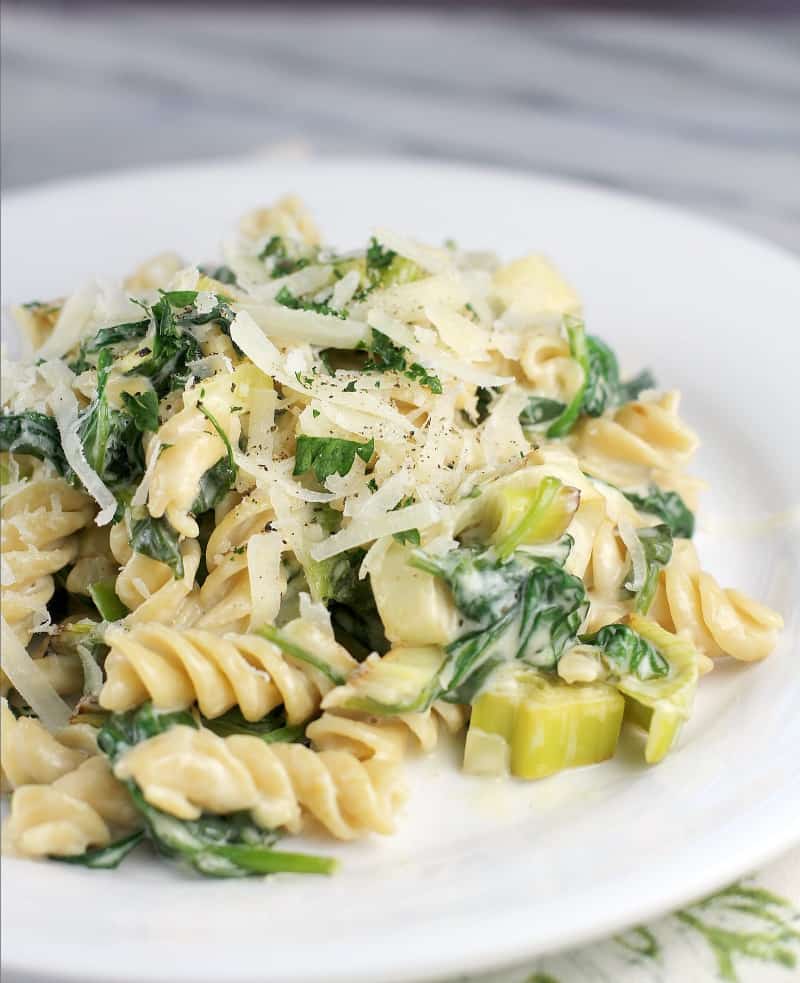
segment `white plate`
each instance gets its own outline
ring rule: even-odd
[[[584,293],[591,330],[613,344],[628,369],[652,365],[660,381],[683,389],[685,414],[705,439],[695,470],[711,481],[698,539],[704,561],[723,581],[741,586],[782,610],[788,625],[779,650],[762,665],[722,667],[702,682],[696,715],[676,752],[655,769],[643,766],[640,751],[626,740],[616,761],[533,784],[485,782],[459,775],[455,748],[411,767],[412,796],[395,837],[337,847],[343,870],[331,880],[283,877],[232,882],[203,881],[136,857],[115,873],[95,872],[59,865],[5,861],[3,876],[3,953],[9,978],[79,980],[295,983],[396,983],[488,969],[605,934],[677,906],[748,871],[800,840],[800,674],[797,667],[800,608],[798,522],[763,521],[767,513],[784,513],[797,503],[800,474],[796,421],[800,412],[800,264],[777,249],[679,212],[592,188],[490,171],[396,162],[339,161],[323,163],[248,163],[145,172],[57,185],[8,197],[3,214],[3,295],[5,303],[53,296],[96,274],[121,275],[153,251],[175,247],[191,260],[208,260],[240,212],[291,189],[306,197],[331,242],[355,246],[379,223],[438,242],[448,236],[469,247],[493,247],[508,257],[536,248],[547,252]]]

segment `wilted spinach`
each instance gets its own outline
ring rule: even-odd
[[[680,495],[674,491],[665,491],[654,485],[650,485],[645,494],[623,491],[624,496],[631,502],[638,511],[657,516],[667,525],[675,538],[692,538],[694,531],[695,521],[694,516]]]
[[[67,462],[62,448],[60,435],[55,419],[42,413],[29,410],[18,414],[8,414],[0,416],[0,450],[19,454],[30,455],[44,461],[50,461],[62,476],[69,476],[73,474]]]

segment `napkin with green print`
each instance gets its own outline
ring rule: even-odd
[[[652,924],[636,926],[611,938],[553,956],[543,957],[516,969],[487,975],[458,977],[458,983],[716,983],[793,983],[800,980],[800,848],[751,878],[747,878]]]

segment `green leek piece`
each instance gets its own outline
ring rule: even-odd
[[[96,581],[90,585],[89,592],[92,600],[104,621],[111,622],[118,621],[129,613],[128,609],[115,593],[115,585],[113,580]]]
[[[330,694],[325,703],[326,708],[332,706],[383,716],[425,711],[441,692],[439,674],[447,657],[445,651],[439,646],[394,647],[382,657],[373,654],[351,675],[347,683]]]
[[[490,507],[495,508],[496,526],[490,540],[497,548],[497,552],[501,559],[508,559],[519,546],[551,543],[563,535],[571,521],[580,503],[580,492],[575,488],[565,485],[558,479],[552,476],[546,476],[536,486],[527,488],[510,485],[498,490],[490,500]]]
[[[630,614],[629,626],[647,641],[654,645],[669,664],[668,676],[641,680],[631,674],[623,677],[615,684],[626,699],[626,718],[648,732],[644,758],[648,764],[654,764],[662,760],[674,744],[683,723],[690,715],[698,682],[698,655],[689,642],[663,629],[655,622],[636,614]]]
[[[556,677],[528,669],[509,667],[498,672],[474,703],[465,748],[464,769],[474,774],[493,775],[510,774],[525,779],[539,779],[569,768],[598,763],[614,755],[623,718],[625,702],[614,687],[601,682],[567,684]]]

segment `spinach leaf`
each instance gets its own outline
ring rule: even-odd
[[[673,541],[669,526],[665,524],[660,524],[656,526],[644,528],[637,530],[637,534],[644,551],[646,566],[645,581],[637,593],[634,607],[638,614],[647,614],[654,597],[658,584],[659,573],[670,561],[673,548]]]
[[[603,659],[611,672],[618,676],[633,675],[644,681],[653,678],[666,676],[669,671],[669,665],[667,661],[652,644],[628,626],[621,624],[610,624],[591,634],[581,636],[581,643],[599,648]]]
[[[426,369],[420,363],[414,362],[409,365],[406,357],[407,349],[402,346],[395,345],[388,336],[373,328],[370,334],[370,339],[367,349],[371,356],[363,366],[363,371],[396,371],[413,381],[428,388],[435,394],[441,394],[443,390],[440,379]]]
[[[255,824],[247,811],[223,816],[203,815],[197,820],[181,820],[150,805],[135,782],[128,780],[127,785],[134,806],[143,818],[145,835],[162,855],[185,864],[207,876],[235,877],[284,871],[304,873],[331,873],[334,861],[311,855],[278,852],[271,849],[278,837],[275,831],[265,830]],[[98,734],[98,745],[113,763],[130,748],[177,725],[198,727],[194,717],[188,712],[157,711],[148,703],[135,710],[120,714],[111,714]]]
[[[183,310],[181,319],[177,319],[172,305],[191,298],[196,301],[197,291],[178,292],[164,293],[151,310],[155,328],[151,349],[143,349],[144,359],[128,371],[127,375],[143,375],[149,378],[158,396],[162,397],[172,390],[183,387],[188,377],[188,364],[202,356],[202,351],[195,337],[186,327],[190,324],[206,323],[218,316],[216,309],[206,316]]]
[[[148,838],[163,856],[187,866],[206,876],[232,878],[281,872],[331,874],[337,865],[333,859],[309,854],[294,853],[272,850],[279,834],[257,826],[246,811],[223,816],[205,814],[196,820],[182,820],[161,811],[148,803],[135,783],[127,782],[132,801],[142,817]]]
[[[620,404],[636,400],[644,390],[656,388],[657,384],[656,379],[649,370],[644,370],[626,383],[620,383],[617,402]]]
[[[583,322],[571,316],[565,316],[564,323],[569,342],[571,356],[580,366],[583,371],[583,381],[568,404],[550,425],[547,431],[547,437],[562,437],[571,431],[582,413],[595,418],[607,410],[637,397],[643,388],[650,388],[656,384],[650,372],[644,372],[628,383],[621,383],[618,362],[614,351],[600,339],[594,336],[587,336]]]
[[[226,447],[226,455],[205,472],[201,479],[199,492],[192,506],[192,511],[197,515],[204,513],[218,504],[235,484],[238,468],[235,462],[233,451],[229,438],[216,419],[201,401],[197,403],[198,409],[205,415],[217,432]]]
[[[105,847],[87,851],[82,854],[74,856],[51,856],[50,858],[60,862],[83,866],[93,869],[116,869],[128,855],[143,839],[145,835],[144,831],[140,830],[112,843]]]
[[[149,329],[150,322],[148,318],[139,321],[120,324],[100,329],[93,338],[85,340],[81,343],[77,359],[69,366],[72,371],[78,374],[92,368],[93,364],[88,356],[96,354],[105,348],[124,342],[144,337]]]
[[[393,251],[382,246],[375,237],[372,237],[366,251],[366,265],[368,270],[380,271],[388,268],[391,264],[397,254]]]
[[[130,543],[133,550],[168,565],[176,579],[182,579],[184,575],[183,563],[179,543],[179,535],[165,517],[155,518],[149,515],[146,509],[132,509],[130,513]]]
[[[497,388],[478,387],[476,391],[476,420],[477,424],[483,423],[488,417],[491,411],[491,405],[495,396],[499,392]]]
[[[274,279],[291,274],[309,265],[310,259],[305,256],[291,256],[285,240],[280,236],[274,235],[270,239],[257,257],[262,260],[272,259],[272,264],[270,276]]]
[[[410,563],[444,579],[451,588],[456,606],[467,622],[467,631],[446,647],[449,659],[442,676],[444,699],[470,702],[494,669],[504,661],[516,659],[539,668],[553,669],[566,648],[574,641],[589,607],[582,581],[565,572],[558,561],[519,551],[505,561],[494,550],[464,547],[436,557],[416,549]]]
[[[550,425],[546,432],[548,437],[553,438],[563,437],[570,432],[576,423],[583,407],[584,396],[588,386],[590,369],[589,356],[583,322],[576,318],[565,315],[564,322],[569,342],[571,356],[579,365],[583,371],[583,380],[570,401],[561,413]]]
[[[645,494],[623,491],[623,495],[631,502],[638,511],[658,516],[669,528],[674,538],[692,538],[694,531],[695,520],[693,513],[689,509],[680,495],[674,491],[664,491],[656,485],[650,485]]]
[[[321,485],[332,474],[344,476],[349,473],[357,455],[367,464],[374,451],[374,439],[361,443],[345,439],[318,437],[301,435],[297,437],[295,463],[293,474],[297,476],[312,470]]]
[[[202,266],[199,268],[201,273],[216,281],[225,285],[237,285],[237,279],[235,274],[231,268],[226,265],[222,265],[217,267],[207,266]]]
[[[131,415],[111,408],[105,393],[113,356],[107,348],[100,353],[97,368],[97,395],[90,405],[78,416],[77,430],[87,462],[105,484],[112,488],[135,485],[144,473],[144,453],[139,429]]]
[[[347,313],[331,308],[326,302],[317,302],[304,300],[297,297],[285,286],[275,295],[275,301],[279,304],[290,309],[310,311],[321,314],[345,319]]]
[[[72,475],[72,471],[67,462],[62,448],[60,435],[55,419],[42,413],[29,410],[16,414],[0,415],[0,450],[18,454],[30,455],[42,460],[51,462],[62,476]]]
[[[222,737],[240,734],[260,737],[265,743],[292,742],[303,741],[305,733],[305,724],[287,725],[285,708],[281,706],[272,711],[265,717],[257,721],[249,721],[242,714],[239,708],[235,707],[218,717],[211,719],[203,719],[203,727],[212,731]]]
[[[197,723],[189,711],[167,711],[157,709],[148,701],[137,709],[121,713],[112,713],[105,722],[98,734],[97,739],[98,746],[110,760],[113,765],[120,756],[136,745],[168,730],[177,725],[197,727]]]
[[[345,681],[346,677],[335,668],[309,651],[289,639],[278,629],[271,625],[264,625],[255,632],[271,642],[285,654],[290,656],[294,659],[310,665],[325,676],[334,685],[342,685]]]
[[[534,396],[529,398],[528,403],[519,416],[519,421],[524,431],[535,429],[546,423],[550,423],[562,414],[566,407],[562,402],[545,397]]]
[[[421,542],[419,530],[415,528],[393,533],[393,538],[398,542],[402,544],[409,544],[418,547]],[[392,511],[408,507],[414,503],[414,496],[406,496],[396,505]]]
[[[148,390],[142,393],[134,394],[122,392],[122,401],[138,430],[142,432],[156,432],[159,426],[158,399],[154,391]]]
[[[359,572],[366,550],[356,547],[321,562],[310,562],[305,569],[306,578],[315,596],[327,605],[337,641],[341,644],[360,662],[373,651],[383,654],[391,647],[385,636],[382,622],[378,613],[369,576],[359,579]]]

